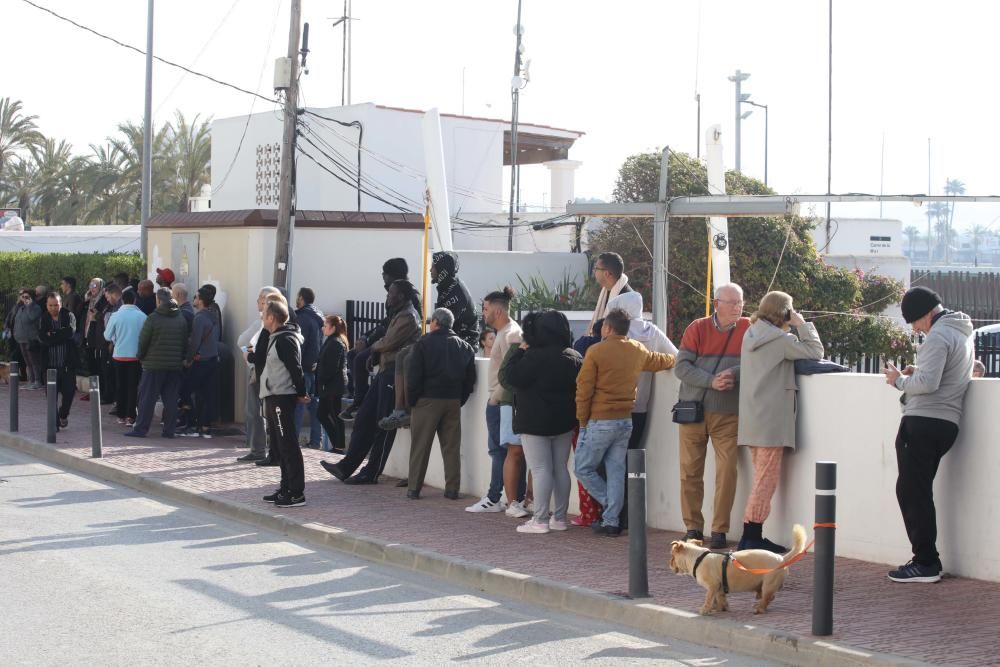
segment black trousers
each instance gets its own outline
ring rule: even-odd
[[[367,365],[372,353],[371,348],[366,348],[360,352],[353,354],[353,358],[350,363],[353,386],[353,405],[359,408],[363,402],[370,388],[371,380]]]
[[[395,405],[394,382],[394,367],[379,372],[356,414],[349,445],[345,456],[338,464],[348,475],[352,474],[367,457],[367,463],[359,474],[376,480],[382,472],[394,441],[396,430],[385,431],[377,427],[378,421],[391,413]]]
[[[294,413],[298,398],[294,395],[278,395],[264,398],[265,417],[270,438],[271,455],[277,457],[281,472],[280,493],[296,497],[304,494],[304,462],[295,431]]]
[[[324,392],[319,395],[319,402],[317,412],[318,419],[330,440],[332,448],[342,452],[345,447],[345,425],[339,414],[342,408],[342,397],[340,393]]]
[[[116,376],[117,410],[119,417],[135,420],[137,416],[138,390],[141,367],[139,361],[131,361],[115,360]]]
[[[72,369],[66,368],[57,368],[56,386],[56,390],[60,397],[60,402],[57,413],[58,419],[67,419],[70,411],[76,388],[75,379],[75,373]],[[44,383],[47,391],[47,371],[43,376],[42,380]]]
[[[935,506],[933,499],[933,483],[941,460],[954,444],[959,432],[958,425],[946,420],[925,417],[907,416],[902,418],[895,443],[898,471],[896,493],[907,534],[912,546],[914,561],[924,565],[933,565],[938,562],[939,554],[936,548],[937,527]]]

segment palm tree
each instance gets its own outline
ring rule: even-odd
[[[54,210],[64,198],[65,194],[63,187],[64,170],[72,158],[72,147],[64,140],[57,143],[55,139],[49,138],[44,138],[29,149],[36,168],[38,180],[35,205],[37,212],[37,217],[43,219],[46,225],[52,224],[52,214]]]
[[[21,217],[27,224],[39,187],[39,176],[37,167],[32,159],[19,158],[9,164],[4,176],[5,204],[15,206],[21,209]]]
[[[122,202],[126,207],[122,218],[135,224],[139,222],[141,209],[143,137],[143,126],[130,122],[119,124],[118,129],[120,136],[109,138],[111,145],[119,154],[120,181],[118,185]],[[170,143],[170,128],[167,124],[158,131],[154,130],[152,153],[152,177],[150,185],[152,196],[152,209],[159,211],[166,210],[163,201],[168,192],[173,172],[169,150]]]
[[[37,116],[25,116],[22,112],[22,103],[18,100],[12,100],[8,97],[0,98],[0,175],[1,177],[13,156],[23,149],[27,149],[39,142],[42,138],[35,123]]]
[[[986,239],[990,232],[987,226],[976,224],[971,231],[971,235],[973,250],[974,265],[978,266],[979,249],[985,239]]]
[[[912,264],[914,257],[914,252],[916,241],[920,238],[920,233],[917,227],[913,225],[908,225],[903,231],[904,236],[907,238],[908,242],[909,257]]]
[[[175,111],[175,123],[171,128],[172,139],[170,149],[173,165],[176,170],[176,180],[173,195],[177,212],[186,212],[189,198],[197,195],[203,185],[210,182],[210,166],[211,148],[209,120],[199,123],[199,115],[195,116],[189,125],[181,111]]]
[[[92,155],[88,159],[82,176],[89,199],[84,216],[84,224],[117,224],[121,219],[119,214],[124,202],[120,185],[124,182],[121,171],[122,160],[118,151],[112,145],[98,146],[91,144]]]
[[[937,230],[941,229],[941,220],[947,220],[949,213],[949,205],[944,202],[935,202],[928,203],[928,208],[926,213],[928,218],[928,232],[927,236],[928,256],[929,264],[933,258],[933,253],[932,242],[933,238],[932,229]],[[936,244],[940,246],[940,233]]]
[[[944,190],[947,195],[962,195],[966,191],[964,183],[956,179],[946,179],[946,184]],[[947,227],[949,231],[949,236],[953,226],[955,207],[954,203],[950,207],[949,217]],[[945,250],[945,260],[946,264],[950,264],[950,243]]]

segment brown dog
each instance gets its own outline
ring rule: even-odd
[[[0,383],[9,384],[10,367],[8,363],[4,362],[0,362]]]
[[[756,549],[737,551],[731,557],[748,569],[766,569],[771,571],[765,574],[751,574],[738,568],[722,553],[711,552],[698,540],[672,542],[670,567],[675,573],[692,575],[707,591],[700,613],[704,615],[717,611],[728,611],[728,604],[723,586],[723,568],[725,566],[729,590],[735,592],[756,591],[757,600],[753,608],[754,613],[764,613],[787,577],[787,568],[781,566],[796,557],[804,550],[806,543],[806,533],[804,528],[798,524],[793,527],[793,549],[784,556],[766,550]],[[707,553],[699,563],[695,572],[696,560]]]

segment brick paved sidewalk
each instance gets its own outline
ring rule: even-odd
[[[500,514],[469,514],[462,509],[476,499],[447,500],[435,489],[425,488],[422,500],[410,502],[390,478],[375,486],[346,486],[328,475],[318,464],[327,454],[305,449],[308,506],[282,512],[301,523],[320,523],[389,542],[402,543],[459,558],[624,596],[628,585],[627,538],[597,538],[586,528],[545,535],[524,535],[514,531],[519,522]],[[937,585],[900,585],[887,580],[887,566],[838,557],[836,566],[835,633],[829,640],[866,650],[940,664],[959,665],[1000,665],[1000,584],[952,576]],[[234,458],[246,452],[242,438],[135,440],[121,436],[125,429],[104,418],[104,460],[126,470],[177,484],[190,491],[218,496],[276,514],[280,513],[259,500],[277,486],[278,470],[236,463]],[[736,622],[809,636],[811,628],[812,557],[808,555],[792,568],[784,588],[765,616],[752,616],[753,593],[730,594],[730,612],[717,616]],[[703,601],[703,590],[691,578],[670,573],[666,555],[677,533],[653,530],[649,534],[650,586],[653,602],[695,612]],[[74,403],[69,429],[59,432],[56,447],[82,457],[90,457],[89,403]],[[20,434],[45,441],[43,392],[21,391]],[[8,387],[0,386],[0,412],[7,412]]]

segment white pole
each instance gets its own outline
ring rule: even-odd
[[[710,217],[708,234],[712,247],[713,288],[730,282],[730,240],[728,234],[728,217]],[[721,140],[721,125],[714,125],[707,129],[705,138],[706,144],[706,165],[710,195],[726,195],[725,168],[723,160],[723,146]]]

